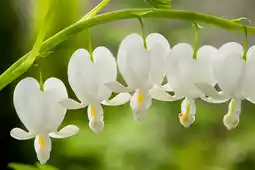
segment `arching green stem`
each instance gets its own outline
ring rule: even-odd
[[[42,69],[39,65],[38,68],[39,66],[39,71],[40,85],[40,89],[43,93],[44,91],[44,85],[43,76]]]
[[[94,16],[100,11],[107,5],[108,5],[111,0],[104,0],[94,8],[82,18],[77,22],[80,22],[84,20],[86,20]]]
[[[194,45],[193,44],[194,48],[193,46],[194,50],[193,59],[197,60],[195,59],[197,59],[197,54],[199,39],[199,25],[196,23],[194,23],[195,28],[195,32]]]
[[[90,56],[91,61],[93,61],[93,53],[92,40],[91,35],[89,29],[87,29],[87,34],[88,42],[87,40],[88,44],[88,49]]]
[[[142,32],[142,36],[145,50],[146,48],[147,50],[147,45],[146,41],[145,32],[144,25],[141,17],[138,17],[139,22],[141,26]]]
[[[152,9],[154,10],[148,9],[133,9],[123,10],[106,13],[99,15],[93,17],[88,19],[77,22],[54,35],[45,41],[42,45],[40,49],[40,53],[37,57],[37,60],[41,56],[46,57],[48,53],[54,49],[55,47],[71,37],[93,26],[106,23],[112,21],[124,19],[137,18],[137,16],[144,18],[165,18],[178,19],[191,22],[208,24],[212,25],[228,30],[244,32],[243,25],[229,20],[205,14],[198,13],[180,10]],[[22,63],[25,62],[30,53],[29,52],[21,58],[10,67],[3,73],[1,74],[0,79],[0,90],[2,89],[14,80],[20,76],[20,74],[16,74],[15,71],[18,68],[23,67]],[[247,33],[251,34],[255,34],[255,27],[247,26]]]
[[[243,59],[246,61],[247,57],[248,43],[248,33],[247,28],[244,24],[243,28],[244,26],[244,31],[245,35],[243,47],[244,49]]]

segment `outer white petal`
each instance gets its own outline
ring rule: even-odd
[[[180,99],[184,96],[175,96],[177,95],[172,96],[165,91],[161,88],[153,88],[149,90],[149,92],[152,98],[157,100],[164,101],[175,101]]]
[[[194,123],[195,119],[196,109],[195,100],[191,99],[189,99],[185,98],[182,103],[181,105],[181,109],[182,113],[179,114],[180,123],[185,127],[190,127],[190,125]]]
[[[14,101],[14,106],[19,118],[31,134],[32,133],[36,133],[41,131],[45,124],[44,117],[47,106],[45,106],[45,99],[40,91],[40,87],[38,81],[33,78],[25,78],[19,82],[15,88],[14,93],[13,99]]]
[[[135,120],[139,122],[143,120],[144,120],[145,117],[148,109],[149,109],[152,103],[152,99],[148,91],[146,91],[138,89],[131,98],[130,103],[131,108],[132,108]]]
[[[87,106],[87,104],[79,103],[74,100],[67,98],[65,99],[64,99],[59,102],[61,105],[63,107],[67,109],[79,109],[83,108]]]
[[[152,83],[160,85],[166,73],[166,58],[168,54],[170,51],[170,46],[166,38],[160,34],[156,33],[151,33],[153,34],[148,35],[146,40],[147,44],[147,50],[149,51],[150,57],[150,67],[151,67],[150,71],[151,77],[151,81]]]
[[[141,36],[137,34],[131,34],[124,38],[119,47],[117,59],[119,70],[129,87],[134,88],[135,88],[141,85],[141,83],[147,82],[150,65],[149,67],[150,60],[149,62],[149,55],[147,51],[144,48],[143,40]]]
[[[116,61],[113,55],[110,51],[110,50],[105,47],[98,47],[94,50],[93,54],[94,62],[100,70],[100,81],[101,79],[102,83],[107,83],[116,80],[117,76],[117,66]]]
[[[243,59],[242,60],[242,55],[239,53],[230,53],[225,59],[218,63],[217,62],[217,66],[215,68],[215,77],[222,91],[224,91],[224,93],[231,96],[235,96],[239,94],[236,93],[240,92],[242,84],[241,84],[243,80],[245,71],[245,63]]]
[[[10,135],[14,138],[18,140],[25,140],[30,139],[35,137],[35,134],[32,134],[27,132],[22,129],[18,128],[15,128],[11,130]]]
[[[127,87],[123,86],[123,85],[116,81],[111,81],[113,82],[106,83],[106,87],[115,92],[118,93],[132,92],[134,89]]]
[[[238,100],[232,99],[230,103],[229,104],[228,113],[224,116],[223,121],[224,125],[226,126],[228,130],[231,130],[237,127],[239,123],[239,117],[241,113],[241,100]]]
[[[82,103],[87,103],[89,102],[91,97],[93,98],[96,94],[97,96],[98,88],[99,80],[100,80],[98,76],[98,70],[94,63],[90,60],[90,56],[88,52],[84,49],[78,49],[72,56],[69,62],[68,67],[68,77],[69,83],[74,92],[79,99]]]
[[[170,86],[176,93],[181,94],[186,94],[190,92],[190,88],[191,88],[194,82],[194,73],[196,73],[196,61],[192,58],[193,56],[193,49],[191,45],[183,43],[182,43],[175,45],[172,49],[167,58],[167,79]]]
[[[57,130],[58,127],[62,122],[65,116],[67,109],[61,106],[59,102],[64,99],[67,99],[68,97],[66,88],[62,81],[56,78],[50,78],[45,81],[44,86],[45,102],[45,106],[46,110],[44,110],[44,115],[41,121],[44,123],[44,129],[48,132],[51,132]],[[45,121],[46,122],[48,123],[45,124]]]
[[[131,96],[129,93],[121,93],[119,94],[112,99],[110,100],[105,100],[101,102],[101,104],[109,106],[114,106],[121,105],[126,103],[130,100]]]
[[[77,126],[73,125],[70,125],[66,126],[58,132],[53,132],[49,134],[50,137],[55,138],[66,138],[74,135],[78,133],[79,132],[79,128]]]
[[[98,133],[102,131],[104,126],[104,120],[103,122],[104,116],[104,114],[102,106],[99,104],[90,104],[88,107],[87,113],[88,111],[89,126],[92,131],[97,134]]]
[[[241,57],[243,53],[243,46],[236,42],[229,42],[224,44],[218,49],[218,50],[217,54],[214,57],[215,62],[216,62],[215,64],[217,65],[217,62],[221,62],[223,60],[228,56],[234,54],[232,53],[236,54],[240,54]]]
[[[217,50],[216,48],[212,46],[206,45],[207,46],[202,46],[197,52],[197,64],[199,68],[198,67],[198,71],[195,76],[196,76],[196,82],[203,83],[201,82],[210,84],[214,86],[216,83],[216,81],[214,77],[214,71],[213,73],[214,63],[214,58],[213,58],[217,52]]]
[[[247,53],[246,69],[245,72],[243,84],[243,88],[244,96],[249,100],[253,102],[255,101],[255,73],[255,46],[251,46],[253,47],[250,47]]]
[[[93,51],[94,62],[98,70],[99,74],[100,83],[99,88],[98,95],[101,100],[105,100],[109,98],[111,96],[112,92],[112,91],[105,87],[105,84],[109,82],[115,81],[117,78],[117,66],[116,61],[114,57],[110,51],[105,47],[98,47]]]
[[[52,148],[51,144],[51,140],[48,135],[39,135],[37,136],[36,137],[34,143],[35,150],[37,154],[37,157],[41,164],[46,164],[50,157],[51,148]]]

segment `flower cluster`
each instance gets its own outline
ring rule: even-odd
[[[57,130],[63,120],[68,109],[80,109],[88,106],[87,111],[89,122],[89,126],[95,133],[99,133],[104,128],[104,113],[102,105],[113,106],[121,105],[129,102],[133,112],[135,120],[142,121],[151,105],[153,99],[164,101],[174,101],[183,99],[181,106],[181,112],[178,116],[181,124],[185,127],[189,127],[195,120],[196,108],[195,100],[199,98],[207,102],[214,103],[222,103],[230,100],[228,112],[223,119],[224,125],[230,130],[234,128],[238,125],[241,111],[241,102],[246,99],[254,103],[255,101],[255,80],[253,74],[255,71],[255,46],[251,47],[247,52],[241,45],[235,42],[226,43],[218,49],[210,45],[203,46],[197,50],[190,45],[185,43],[180,43],[171,48],[166,38],[158,33],[152,33],[146,37],[146,39],[137,34],[128,35],[120,44],[116,60],[111,52],[105,47],[98,47],[90,54],[86,49],[80,49],[75,52],[70,59],[67,72],[69,84],[76,95],[79,101],[68,98],[68,94],[65,86],[62,81],[56,78],[50,78],[43,84],[43,88],[40,88],[40,84],[33,78],[26,78],[22,80],[17,85],[14,92],[14,105],[17,113],[20,119],[28,130],[27,132],[19,128],[14,128],[11,132],[11,136],[19,140],[23,140],[30,139],[35,137],[34,145],[38,160],[42,163],[46,163],[50,156],[51,146],[51,142],[50,137],[55,138],[64,138],[69,137],[75,134],[79,131],[78,127],[70,124],[59,131]],[[117,69],[119,71],[126,83],[126,87],[117,81]],[[118,93],[114,98],[110,99],[113,92]],[[163,83],[166,76],[167,83]]]

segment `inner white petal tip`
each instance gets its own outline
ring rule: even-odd
[[[98,134],[103,130],[104,126],[104,121],[96,121],[92,120],[89,122],[89,126],[92,131],[96,134]]]

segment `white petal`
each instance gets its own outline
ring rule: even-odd
[[[10,135],[14,138],[18,140],[25,140],[30,139],[35,137],[35,135],[27,132],[22,129],[18,128],[15,128],[11,130]]]
[[[191,99],[189,99],[185,98],[182,103],[181,105],[181,109],[182,113],[179,114],[179,118],[180,122],[183,126],[187,128],[187,127],[191,127],[189,126],[194,123],[195,119],[196,109],[195,100]]]
[[[117,76],[117,66],[116,61],[113,55],[110,51],[110,50],[105,47],[98,47],[94,50],[93,54],[94,62],[100,70],[100,81],[101,79],[102,83],[107,83],[116,80]]]
[[[197,55],[198,71],[196,74],[196,81],[200,83],[206,83],[210,84],[214,86],[216,84],[216,80],[215,79],[213,70],[214,66],[214,61],[213,57],[216,55],[217,51],[217,50],[215,47],[207,45],[204,45],[206,46],[202,46],[197,52]]]
[[[73,125],[69,125],[67,126],[66,126],[58,132],[53,132],[49,134],[50,137],[55,138],[66,138],[74,135],[78,133],[79,129],[77,126]]]
[[[104,117],[104,114],[102,106],[98,103],[94,104],[91,104],[89,105],[87,110],[88,114],[88,117],[89,121],[93,121],[92,120],[97,122],[102,121],[103,121]]]
[[[101,104],[110,106],[114,106],[121,105],[126,103],[130,100],[131,96],[129,93],[121,93],[119,94],[112,99],[110,100],[105,100],[102,102],[101,103]]]
[[[92,120],[89,122],[89,126],[92,131],[96,134],[100,133],[103,129],[104,127],[104,121],[96,121]]]
[[[249,100],[254,101],[255,97],[255,89],[254,91],[255,83],[255,74],[254,76],[255,70],[255,46],[251,46],[253,47],[250,47],[247,53],[246,69],[245,72],[243,83],[243,91],[246,98],[249,98]]]
[[[40,92],[40,86],[38,82],[33,78],[25,78],[19,82],[15,88],[14,93],[13,99],[14,101],[14,106],[19,118],[28,130],[29,132],[33,133],[40,132],[41,128],[45,125],[45,123],[42,118],[44,117],[44,111],[46,108],[45,104],[45,100],[42,94],[42,92]]]
[[[152,98],[157,100],[164,101],[175,101],[180,99],[183,97],[172,96],[162,89],[160,88],[151,88],[149,92]]]
[[[56,78],[50,78],[46,80],[44,84],[45,103],[47,110],[44,110],[44,116],[42,120],[44,122],[44,129],[47,129],[48,132],[51,132],[57,130],[57,129],[64,119],[67,109],[61,106],[59,102],[64,99],[67,99],[68,97],[66,88],[63,82],[60,80]],[[47,123],[46,125],[45,123],[46,121]]]
[[[94,63],[90,60],[90,57],[89,52],[83,49],[78,49],[72,56],[69,62],[68,67],[68,77],[69,83],[74,92],[78,98],[82,103],[87,103],[89,102],[91,97],[95,96],[96,93],[97,95],[98,90],[98,86],[100,78],[98,76],[98,70]]]
[[[113,91],[117,93],[119,93],[132,92],[133,90],[132,88],[126,87],[121,84],[120,83],[116,81],[111,81],[113,82],[106,83],[107,88],[108,88]]]
[[[153,34],[148,35],[146,40],[147,44],[147,50],[149,51],[150,57],[150,67],[151,81],[152,83],[160,85],[166,73],[166,58],[168,54],[170,51],[170,46],[166,38],[160,34],[156,33],[151,33]]]
[[[79,103],[74,100],[67,98],[65,99],[64,99],[59,102],[62,106],[63,107],[67,109],[80,109],[86,107],[87,104]]]
[[[98,47],[93,51],[94,62],[98,70],[99,75],[98,76],[99,80],[100,78],[100,83],[98,93],[98,95],[101,100],[105,100],[109,98],[111,96],[112,92],[112,91],[105,87],[105,84],[109,82],[115,81],[117,78],[117,66],[116,61],[110,50],[105,47]]]
[[[47,79],[44,84],[44,90],[45,92],[49,92],[53,94],[52,95],[51,97],[54,97],[57,102],[63,99],[68,97],[67,91],[65,86],[63,82],[59,79],[53,77],[48,79]]]
[[[183,43],[182,43],[175,45],[172,49],[167,58],[167,79],[170,86],[176,93],[181,94],[187,94],[192,86],[194,82],[194,75],[196,67],[196,61],[192,58],[193,56],[193,49],[191,45]]]
[[[228,113],[224,116],[223,121],[224,125],[226,126],[228,130],[231,130],[237,127],[239,123],[239,119],[241,112],[241,100],[238,100],[232,99],[230,103],[229,104]]]
[[[221,92],[217,92],[217,90],[212,86],[208,84],[202,83],[197,83],[196,86],[198,88],[205,94],[199,97],[204,97],[204,95],[206,95],[216,100],[223,100],[228,99],[230,98],[223,93],[222,94],[222,90]]]
[[[170,85],[170,84],[167,83],[162,86],[165,91],[172,92],[174,91]]]
[[[119,47],[117,60],[120,72],[129,87],[134,88],[139,86],[144,83],[148,81],[149,69],[150,68],[149,63],[149,54],[144,48],[143,40],[141,36],[137,34],[131,34],[124,38]]]
[[[150,107],[152,103],[152,99],[148,91],[143,91],[145,90],[138,89],[131,98],[130,103],[131,108],[132,108],[135,120],[139,122],[141,121],[145,118],[147,111]]]
[[[225,57],[225,59],[219,62],[215,68],[215,77],[217,81],[219,86],[223,92],[229,95],[234,96],[235,96],[238,91],[240,91],[242,79],[245,69],[245,63],[243,59],[242,60],[242,55],[239,53],[229,53],[229,55]]]
[[[218,60],[219,62],[223,60],[228,56],[234,54],[232,53],[237,54],[239,54],[241,57],[243,54],[243,49],[242,45],[238,44],[240,43],[234,42],[229,42],[224,44],[223,44],[219,49],[217,53],[218,54],[214,56],[214,60],[217,62]],[[217,64],[216,62],[215,64]]]
[[[210,103],[219,104],[220,103],[224,103],[228,101],[230,99],[228,98],[219,100],[209,97],[201,96],[200,98],[204,101]]]
[[[46,164],[50,157],[51,147],[51,140],[48,135],[39,135],[37,136],[36,137],[34,143],[35,150],[37,154],[37,157],[41,164]]]

